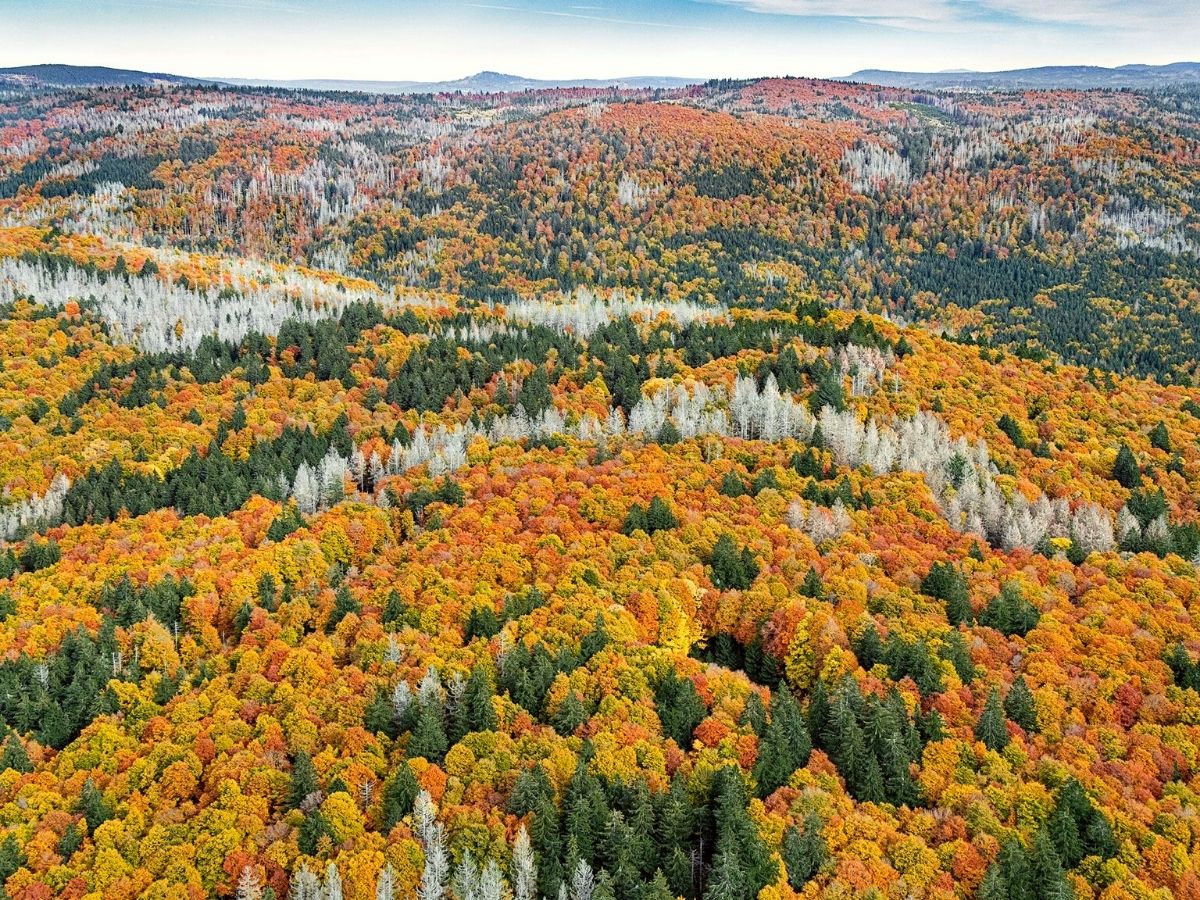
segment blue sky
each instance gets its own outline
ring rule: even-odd
[[[653,74],[713,77],[777,74],[837,76],[867,67],[930,70],[956,68],[991,69],[1050,64],[1164,63],[1200,57],[1200,0],[659,0],[196,0],[0,0],[0,65],[57,62],[107,65],[206,76],[275,78],[446,79],[490,69],[537,77],[603,77]]]

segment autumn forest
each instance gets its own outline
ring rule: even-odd
[[[190,85],[61,89],[0,84],[0,894],[10,900],[285,900],[788,900],[794,898],[1200,899],[1200,90],[928,92],[799,79],[766,79],[672,88],[387,95]]]

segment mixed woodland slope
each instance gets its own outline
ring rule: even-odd
[[[1200,307],[1200,97],[1193,93],[1043,92],[946,95],[827,82],[769,79],[664,91],[571,89],[488,96],[383,96],[239,88],[167,87],[0,92],[0,876],[8,898],[501,898],[1198,897],[1200,857],[1200,396],[1196,368]]]

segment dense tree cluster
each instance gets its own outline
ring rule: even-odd
[[[892,896],[1190,896],[1198,891],[1194,810],[1200,748],[1200,636],[1196,630],[1200,398],[1195,387],[1195,215],[1176,202],[1196,165],[1188,144],[1195,108],[1137,94],[944,96],[793,79],[716,83],[676,92],[560,91],[515,96],[402,98],[194,87],[0,96],[0,754],[0,883],[13,900],[94,896],[632,900]]]

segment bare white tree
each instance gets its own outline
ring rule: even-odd
[[[478,884],[477,900],[503,900],[506,893],[507,887],[499,866],[495,860],[489,860],[481,873]]]
[[[480,872],[474,861],[473,854],[468,850],[463,855],[458,866],[456,867],[452,885],[456,900],[479,900]]]
[[[388,634],[388,643],[384,657],[385,661],[394,664],[398,664],[402,658],[402,653],[398,642],[394,634]],[[404,686],[405,690],[409,690],[405,682],[401,682],[393,692],[393,705],[395,705],[396,697],[395,690],[399,689],[401,684]]]
[[[395,872],[391,864],[387,862],[380,873],[376,885],[376,900],[396,900],[396,895]]]
[[[1123,543],[1128,539],[1135,538],[1141,535],[1142,530],[1139,522],[1135,515],[1129,510],[1127,506],[1123,506],[1118,514],[1117,523],[1117,532],[1119,540]]]
[[[411,689],[406,681],[401,680],[393,689],[391,699],[394,716],[397,720],[403,718],[411,706],[413,699],[413,695]]]
[[[44,305],[60,307],[70,300],[94,298],[101,315],[110,322],[120,339],[136,343],[146,352],[167,352],[194,349],[205,335],[213,335],[226,343],[235,343],[252,331],[270,335],[277,334],[284,321],[295,317],[310,322],[337,316],[353,302],[373,302],[393,309],[399,305],[430,306],[431,298],[389,294],[327,282],[312,274],[295,269],[283,269],[244,259],[226,262],[217,277],[214,293],[188,287],[162,276],[111,277],[79,268],[58,268],[11,258],[0,261],[0,303],[10,303],[19,295],[31,296]],[[159,250],[154,258],[166,269],[189,262],[185,253]],[[216,292],[230,287],[236,294],[229,298]]]
[[[537,888],[537,871],[532,848],[526,829],[522,824],[514,844],[512,866],[513,871],[512,880],[514,900],[535,900]]]
[[[1115,547],[1113,524],[1109,514],[1094,504],[1085,504],[1074,512],[1070,529],[1072,539],[1085,554],[1093,552],[1108,552]]]
[[[1166,515],[1162,514],[1150,522],[1146,527],[1144,531],[1144,536],[1147,540],[1157,544],[1166,544],[1170,538],[1170,534]]]
[[[912,182],[912,176],[909,161],[894,151],[874,143],[868,143],[846,151],[842,158],[843,167],[847,173],[855,190],[864,193],[878,193],[893,185],[906,185]]]
[[[429,665],[418,687],[418,697],[423,705],[436,704],[440,707],[443,703],[444,694],[438,669],[434,665]]]
[[[0,510],[0,539],[11,540],[25,530],[42,530],[58,524],[62,520],[64,500],[70,487],[70,480],[60,472],[55,476],[46,492],[41,495],[33,495],[29,499]]]
[[[590,866],[586,861],[581,859],[571,876],[570,900],[591,900],[595,886],[594,874]]]
[[[294,872],[290,881],[289,892],[289,900],[321,900],[322,888],[321,879],[314,873],[308,870],[303,864],[298,870]]]
[[[702,306],[686,301],[668,302],[644,299],[640,294],[629,294],[617,288],[602,297],[588,287],[581,287],[568,297],[545,299],[521,298],[504,305],[506,317],[516,322],[541,325],[563,332],[568,332],[585,339],[602,326],[615,319],[638,315],[650,322],[665,314],[683,326],[696,321],[713,321],[726,318],[728,313],[725,307]]]
[[[319,466],[316,478],[322,506],[328,508],[340,501],[345,495],[345,482],[349,472],[348,462],[331,446]]]
[[[260,880],[252,867],[248,865],[243,867],[236,890],[236,900],[262,900],[263,893]]]
[[[417,799],[414,810],[417,823],[417,834],[422,844],[425,858],[425,862],[417,896],[419,900],[442,900],[445,896],[450,867],[450,860],[445,841],[444,826],[436,820],[436,807],[427,791],[421,791]]]
[[[840,498],[829,510],[814,503],[806,509],[803,501],[794,501],[788,509],[789,524],[794,528],[807,534],[814,544],[819,545],[828,541],[835,540],[850,530],[852,526],[852,521]]]
[[[310,515],[316,512],[321,496],[320,486],[311,468],[305,462],[301,462],[294,479],[290,494],[295,499],[298,510],[302,513]]]
[[[333,861],[330,861],[327,865],[323,888],[323,900],[344,900],[343,885],[340,873]]]

